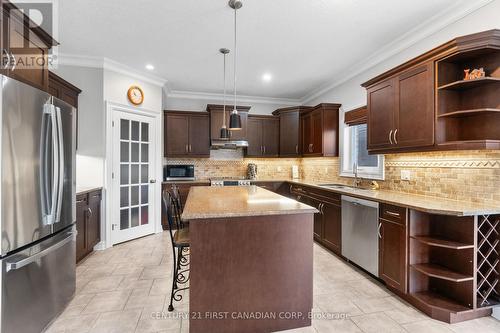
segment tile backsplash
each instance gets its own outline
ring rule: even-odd
[[[500,203],[500,151],[456,151],[452,152],[438,152],[416,153],[385,155],[385,181],[378,181],[382,189],[399,191],[409,193],[427,195],[445,198],[477,202],[491,202]],[[316,181],[351,183],[353,178],[339,177],[339,158],[260,158],[254,159],[241,157],[234,159],[169,159],[164,162],[170,164],[194,164],[196,172],[195,176],[200,179],[206,179],[214,177],[245,177],[248,163],[255,163],[258,168],[258,179],[290,179],[292,166],[299,165],[301,178]],[[406,170],[410,172],[411,179],[407,181],[401,180],[401,170]]]

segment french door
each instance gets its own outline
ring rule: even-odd
[[[144,236],[155,232],[156,210],[154,197],[155,191],[156,139],[155,127],[153,123],[154,119],[147,116],[118,111],[113,111],[113,171],[112,208],[111,243],[115,244]]]

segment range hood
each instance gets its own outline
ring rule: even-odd
[[[211,142],[211,149],[228,149],[233,150],[241,148],[247,148],[248,146],[248,141],[244,140],[227,140],[213,139]]]

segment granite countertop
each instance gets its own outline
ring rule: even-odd
[[[231,186],[229,187],[192,187],[189,193],[182,215],[182,220],[190,220],[220,218],[277,215],[292,214],[317,213],[318,211],[314,208],[256,186]]]
[[[381,190],[368,190],[352,188],[345,188],[341,189],[327,188],[317,185],[329,182],[319,182],[304,180],[288,180],[286,181],[294,184],[314,187],[331,192],[379,202],[401,206],[433,214],[460,216],[468,216],[481,215],[500,214],[500,202],[498,205],[492,204],[486,204],[463,201],[454,200],[436,197],[405,193],[395,191]]]
[[[76,187],[76,194],[79,195],[83,194],[100,190],[102,190],[102,187],[94,186],[95,187],[89,186],[78,186],[80,187]]]

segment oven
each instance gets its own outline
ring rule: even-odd
[[[210,180],[211,186],[249,186],[251,185],[251,181],[246,179],[236,178],[215,178],[217,179],[212,179]]]
[[[174,181],[181,180],[179,181],[185,180],[183,181],[190,180],[195,180],[195,170],[194,165],[165,165],[164,168],[164,181]]]

